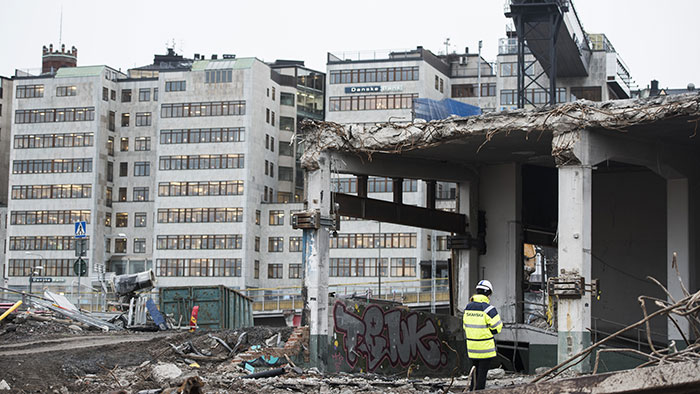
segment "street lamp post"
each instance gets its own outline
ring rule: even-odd
[[[32,287],[33,279],[36,270],[43,270],[43,265],[35,266],[37,265],[32,264],[32,267],[30,272],[29,281],[29,290],[28,292],[31,296],[32,292]],[[45,259],[44,258],[41,254],[30,252],[25,252],[26,255],[34,255],[40,257],[41,261]]]

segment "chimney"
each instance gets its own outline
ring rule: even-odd
[[[465,54],[469,54],[469,47],[465,47]]]
[[[659,84],[658,80],[652,80],[651,83],[651,91],[654,92],[658,91],[659,90],[658,85]]]

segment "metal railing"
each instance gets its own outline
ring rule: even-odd
[[[377,282],[364,282],[333,284],[329,285],[329,292],[334,293],[338,296],[356,296],[398,302],[410,306],[430,304],[432,302],[431,279],[413,279],[409,280],[396,280],[382,281],[380,296]],[[269,312],[279,312],[287,310],[300,311],[303,307],[303,302],[300,285],[291,287],[286,287],[251,289],[239,290],[254,300],[253,311],[258,313]],[[435,284],[436,288],[435,303],[441,305],[448,303],[450,298],[447,278],[435,278]]]
[[[610,335],[614,332],[609,332],[598,329],[599,323],[604,323],[609,326],[613,326],[621,328],[625,328],[629,325],[627,324],[616,322],[596,317],[591,317],[593,327],[592,327],[591,331],[593,343]],[[636,350],[641,350],[643,346],[648,346],[647,335],[647,331],[643,326],[630,331],[636,333],[636,339],[619,335],[616,339],[632,345],[636,345]],[[653,331],[649,331],[649,336],[654,344],[664,344],[667,342],[667,338],[665,334]]]

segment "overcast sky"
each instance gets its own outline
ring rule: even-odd
[[[505,36],[505,26],[510,21],[503,16],[504,0],[401,0],[349,0],[209,1],[151,0],[107,2],[96,0],[0,0],[0,75],[12,76],[15,69],[40,69],[42,46],[51,43],[58,47],[61,6],[63,10],[62,43],[78,47],[78,65],[106,64],[122,70],[151,63],[154,53],[165,53],[166,43],[175,41],[177,51],[191,58],[194,53],[211,54],[233,53],[240,57],[254,56],[265,61],[280,59],[303,59],[309,67],[325,71],[326,52],[415,48],[419,44],[436,53],[445,51],[444,39],[450,37],[450,51],[476,50],[478,41],[483,39],[483,54],[487,60],[496,60],[498,39]],[[647,0],[577,0],[575,4],[585,29],[591,33],[605,33],[628,66],[638,85],[645,88],[653,78],[659,80],[662,87],[683,88],[691,81],[700,86],[700,28],[697,22],[700,9],[698,0],[669,0],[662,2]]]

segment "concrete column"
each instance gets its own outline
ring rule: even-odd
[[[479,199],[479,209],[485,212],[486,228],[485,240],[486,244],[486,254],[479,257],[478,279],[489,279],[494,287],[494,293],[490,298],[491,304],[496,307],[504,323],[514,323],[522,321],[522,303],[518,302],[522,297],[522,272],[523,260],[522,233],[520,224],[521,216],[521,178],[521,167],[515,163],[499,164],[480,167]]]
[[[559,183],[558,208],[559,223],[558,234],[558,254],[559,276],[583,277],[586,283],[590,283],[591,277],[591,207],[592,173],[591,166],[575,165],[559,167],[558,174]],[[558,361],[562,362],[587,347],[591,344],[590,333],[587,328],[591,327],[591,294],[586,292],[582,298],[563,298],[558,300]],[[590,359],[572,368],[582,372],[590,371]]]
[[[426,208],[435,209],[436,197],[436,181],[432,180],[425,181],[426,183]]]
[[[393,201],[394,203],[401,204],[403,203],[403,178],[394,178],[392,179]]]
[[[689,262],[690,250],[689,222],[690,218],[688,178],[667,179],[667,254],[668,258],[667,273],[667,288],[676,301],[684,297],[678,275],[679,275],[686,289],[690,290],[689,284],[691,275]],[[668,340],[676,340],[678,345],[684,346],[683,337],[673,322],[669,318],[668,325]],[[684,317],[676,319],[685,337],[689,338],[690,331],[688,322]],[[671,264],[672,254],[677,253],[677,261],[678,273]]]
[[[469,298],[475,287],[478,280],[478,251],[475,247],[470,249],[460,249],[455,253],[456,257],[453,261],[454,284],[455,288],[456,298],[454,302],[457,309],[463,310],[468,302]],[[458,212],[467,215],[469,226],[469,232],[474,239],[477,235],[478,205],[478,189],[476,181],[466,181],[458,184]]]
[[[303,229],[303,265],[304,273],[302,293],[305,298],[303,314],[310,330],[310,341],[309,345],[310,357],[310,364],[324,372],[327,358],[329,324],[328,295],[329,269],[329,230],[325,226],[318,229]],[[322,217],[328,217],[330,212],[331,192],[330,159],[327,153],[318,158],[320,168],[312,172],[307,172],[307,210],[319,210]]]

